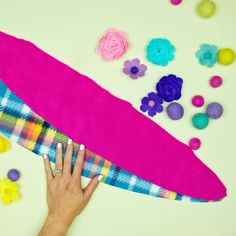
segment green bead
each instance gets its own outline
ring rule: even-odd
[[[203,129],[207,127],[209,122],[209,119],[207,115],[203,113],[199,113],[195,114],[192,118],[192,122],[194,127],[198,129]]]
[[[209,18],[213,15],[214,15],[216,8],[216,7],[215,3],[210,0],[202,0],[202,1],[198,3],[197,8],[197,12],[200,17],[205,18]]]

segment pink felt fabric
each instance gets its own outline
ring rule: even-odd
[[[133,108],[131,104],[114,96],[86,76],[79,73],[41,50],[31,43],[0,32],[0,77],[7,86],[39,115],[63,133],[79,143],[85,144],[87,148],[124,169],[148,181],[175,192],[203,200],[219,200],[226,196],[226,189],[217,176],[202,162],[196,157],[190,148],[176,139],[154,122]]]

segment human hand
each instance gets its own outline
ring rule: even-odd
[[[85,207],[89,201],[94,191],[103,177],[102,175],[97,176],[93,178],[85,189],[82,189],[81,182],[81,175],[85,152],[85,148],[84,145],[80,145],[78,152],[76,161],[74,167],[73,173],[71,173],[71,169],[73,150],[73,143],[71,139],[69,139],[66,149],[66,153],[63,162],[62,153],[62,144],[60,143],[57,144],[56,156],[56,165],[55,167],[57,171],[54,177],[51,167],[49,159],[45,154],[44,159],[45,169],[47,181],[47,192],[48,214],[47,218],[44,225],[39,234],[41,236],[52,235],[65,235],[70,225],[74,221],[75,217],[79,215]]]

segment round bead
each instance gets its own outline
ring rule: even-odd
[[[207,127],[209,122],[209,119],[207,115],[203,113],[198,113],[194,115],[192,119],[193,126],[198,129],[203,129]]]
[[[9,169],[7,176],[10,180],[15,181],[16,181],[20,178],[20,174],[18,170],[16,169],[11,169],[10,171]]]
[[[202,1],[198,3],[197,8],[197,13],[200,17],[205,18],[209,18],[214,15],[216,8],[216,6],[214,2],[210,0],[202,0]]]
[[[221,77],[219,76],[214,76],[210,79],[210,83],[211,87],[216,88],[220,87],[222,85],[223,81]]]
[[[209,118],[213,119],[217,119],[221,117],[223,113],[223,109],[222,105],[216,102],[214,102],[209,104],[208,104],[206,112]]]
[[[229,65],[233,63],[235,59],[235,53],[232,49],[228,48],[224,48],[226,49],[220,49],[218,53],[218,62],[222,65]]]
[[[195,107],[199,107],[203,106],[204,102],[204,100],[203,96],[199,95],[197,95],[192,98],[192,103]]]
[[[189,142],[189,144],[190,148],[194,150],[198,150],[200,148],[201,144],[201,143],[200,139],[196,138],[192,138]]]
[[[174,5],[178,5],[183,1],[181,0],[170,0],[170,2]]]
[[[166,110],[167,112],[168,117],[173,120],[178,120],[182,118],[184,114],[184,108],[178,103],[172,102],[174,103],[169,104]]]
[[[138,67],[134,66],[133,66],[130,71],[131,71],[132,74],[137,74],[139,70]]]
[[[153,100],[149,100],[148,103],[149,108],[150,107],[154,107],[155,105],[155,101]]]

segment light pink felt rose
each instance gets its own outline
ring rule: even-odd
[[[118,59],[122,57],[127,51],[128,47],[127,35],[123,32],[120,32],[114,29],[108,29],[105,34],[100,40],[98,45],[96,49],[96,51],[103,59],[107,61],[112,60]]]

